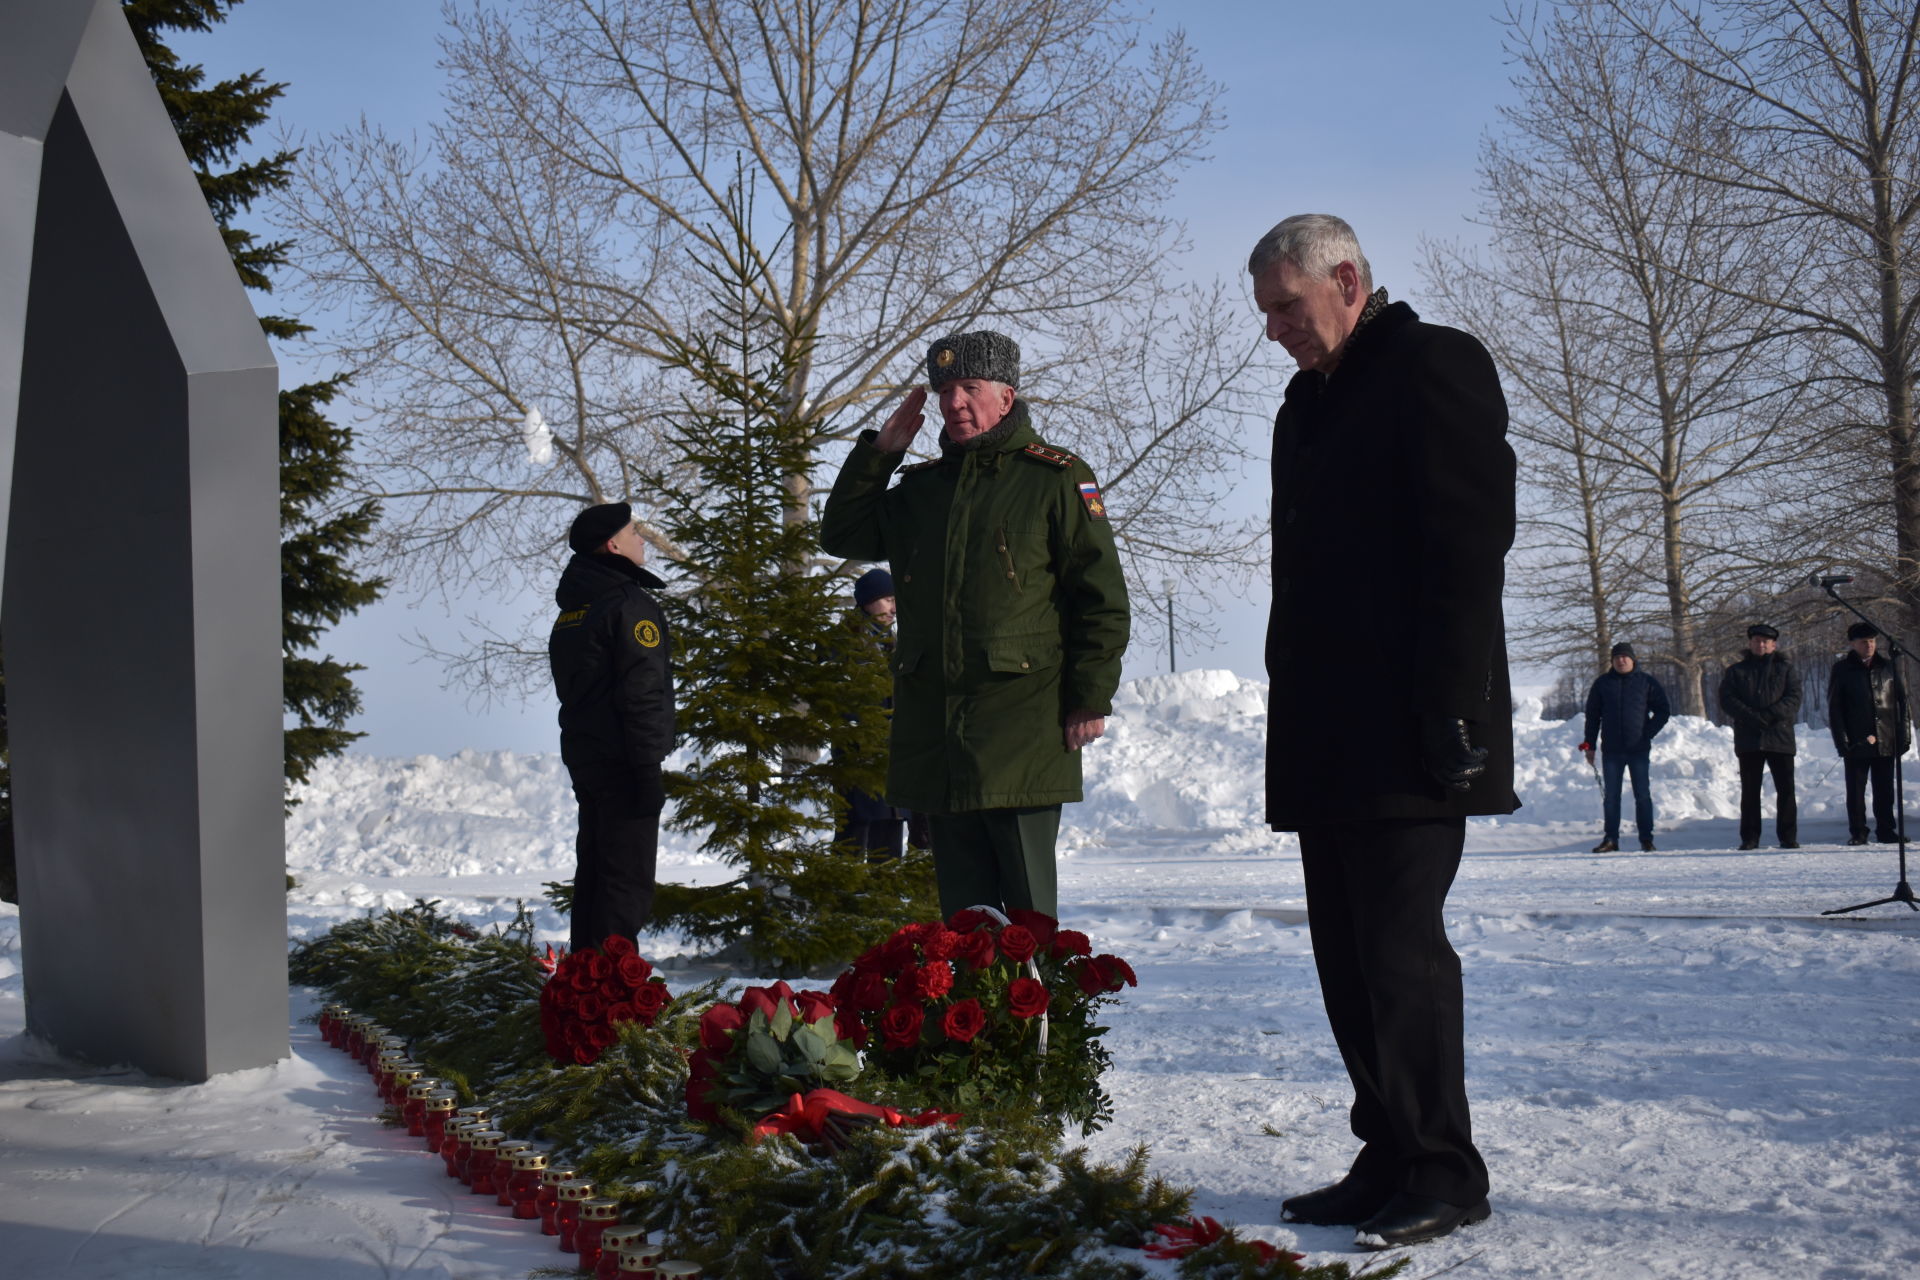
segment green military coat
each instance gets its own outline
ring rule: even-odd
[[[1004,441],[903,469],[897,486],[887,486],[904,455],[878,452],[873,431],[863,433],[840,472],[824,511],[820,543],[832,555],[890,563],[897,603],[898,640],[892,659],[895,696],[886,799],[894,805],[928,814],[1033,807],[1077,801],[1082,797],[1080,756],[1064,746],[1064,718],[1071,709],[1109,714],[1129,630],[1128,598],[1109,522],[1093,474],[1083,461],[1038,441],[1024,401],[1016,400],[1009,416],[1016,424]]]

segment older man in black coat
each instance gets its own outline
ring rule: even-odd
[[[1268,333],[1300,364],[1275,422],[1272,605],[1267,655],[1271,686],[1267,782],[1269,820],[1274,829],[1299,832],[1314,952],[1328,1017],[1355,1089],[1350,1125],[1364,1145],[1343,1180],[1282,1204],[1287,1221],[1356,1225],[1358,1246],[1383,1249],[1430,1239],[1487,1217],[1487,1169],[1472,1140],[1465,1089],[1461,968],[1444,930],[1443,906],[1462,854],[1466,816],[1514,812],[1511,712],[1501,602],[1504,560],[1515,530],[1515,469],[1501,384],[1485,347],[1464,332],[1421,322],[1410,307],[1373,290],[1369,267],[1348,224],[1328,215],[1300,215],[1278,224],[1256,247],[1248,265]],[[1337,654],[1350,679],[1329,678],[1328,657]]]

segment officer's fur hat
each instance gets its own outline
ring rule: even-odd
[[[936,393],[947,383],[962,379],[976,379],[997,382],[1016,388],[1019,384],[1020,350],[1011,338],[991,330],[978,330],[951,335],[932,344],[927,359],[928,384]]]

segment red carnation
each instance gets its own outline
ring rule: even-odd
[[[983,1030],[988,1019],[978,1000],[970,998],[956,1003],[946,1011],[941,1024],[942,1031],[951,1039],[963,1043],[969,1042]]]
[[[635,953],[630,952],[615,961],[616,971],[621,981],[631,988],[637,989],[647,982],[653,974],[653,967],[647,960]]]
[[[993,964],[998,956],[992,936],[986,930],[966,934],[963,938],[958,955],[973,969],[983,969]]]
[[[699,1024],[699,1036],[702,1047],[714,1053],[725,1054],[733,1044],[733,1033],[746,1025],[746,1018],[736,1005],[721,1003],[709,1007],[701,1016]]]
[[[1050,1002],[1049,992],[1043,984],[1031,978],[1022,977],[1014,979],[1008,990],[1009,1009],[1015,1016],[1023,1019],[1035,1017],[1046,1011]]]
[[[1055,959],[1067,956],[1087,956],[1091,954],[1091,942],[1084,933],[1072,930],[1060,930],[1055,933],[1050,945],[1050,952]]]
[[[883,1046],[888,1049],[906,1049],[914,1047],[920,1038],[924,1019],[923,1011],[915,1004],[894,1004],[883,1013],[878,1024],[882,1037]]]
[[[931,962],[921,967],[916,973],[916,984],[926,999],[937,999],[946,995],[954,988],[954,976],[952,966],[944,960]]]
[[[939,927],[926,935],[921,944],[922,955],[929,961],[950,960],[958,953],[961,943],[961,935],[943,927]]]
[[[605,939],[600,948],[602,953],[617,963],[621,958],[636,955],[637,947],[631,938],[620,935],[611,935]]]
[[[1118,990],[1121,982],[1128,986],[1138,986],[1137,978],[1129,963],[1120,957],[1110,954],[1103,954],[1096,958],[1107,970],[1113,990]]]
[[[1023,963],[1031,958],[1036,952],[1039,944],[1034,934],[1024,926],[1010,925],[1000,931],[998,941],[1001,951],[1016,963]]]

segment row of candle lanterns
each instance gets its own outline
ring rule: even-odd
[[[595,1196],[595,1185],[572,1168],[551,1164],[546,1153],[493,1127],[489,1107],[458,1107],[458,1093],[426,1075],[425,1068],[409,1059],[404,1040],[339,1004],[327,1004],[320,1013],[319,1031],[328,1044],[349,1054],[372,1074],[381,1099],[398,1109],[410,1136],[423,1139],[426,1149],[441,1156],[447,1174],[512,1211],[514,1219],[538,1220],[542,1234],[557,1237],[560,1251],[577,1255],[579,1269],[599,1280],[696,1280],[702,1274],[698,1263],[663,1258],[664,1246],[648,1243],[646,1228],[618,1223],[619,1201]]]

